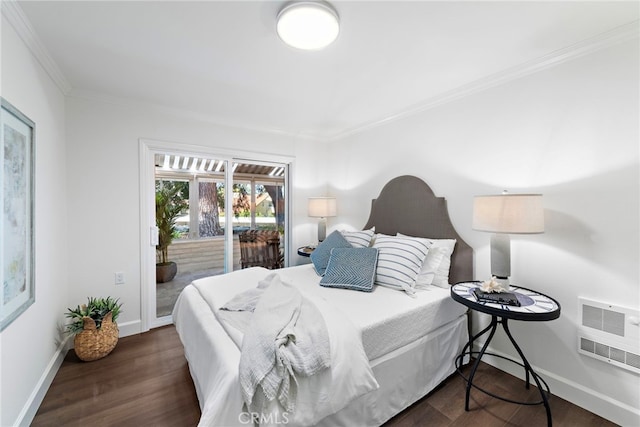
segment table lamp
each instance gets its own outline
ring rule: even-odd
[[[544,214],[541,194],[507,194],[506,192],[501,195],[475,196],[473,208],[473,230],[492,232],[491,239],[491,273],[504,288],[508,290],[509,278],[511,274],[510,259],[510,239],[509,234],[535,234],[544,232]]]
[[[336,199],[333,197],[311,197],[308,201],[308,216],[320,218],[318,222],[318,242],[322,242],[326,236],[326,218],[336,216]]]

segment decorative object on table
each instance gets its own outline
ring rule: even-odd
[[[509,286],[504,284],[503,282],[498,281],[494,275],[490,280],[485,281],[481,283],[480,289],[484,292],[488,293],[497,292],[505,292],[509,291]]]
[[[2,245],[2,285],[0,301],[0,331],[3,330],[35,301],[34,219],[35,149],[35,123],[2,97],[1,102],[0,124],[2,135],[3,170],[2,221],[0,228],[0,245]]]
[[[319,50],[331,44],[337,37],[340,30],[338,13],[330,4],[324,1],[294,1],[286,3],[277,15],[277,33],[281,40],[288,45],[302,50]]]
[[[474,230],[491,232],[491,273],[498,281],[503,282],[508,288],[511,273],[510,260],[510,239],[509,234],[535,234],[544,232],[544,214],[541,194],[509,194],[505,192],[501,195],[475,196],[473,210],[473,223],[472,227]]]
[[[177,272],[177,267],[176,263],[168,260],[168,248],[171,244],[173,240],[178,234],[176,227],[176,222],[177,218],[185,214],[188,209],[188,202],[182,193],[182,188],[172,181],[157,180],[156,183],[155,194],[156,212],[156,226],[158,230],[158,244],[155,246],[159,256],[159,261],[156,265],[156,283],[164,283],[172,280],[175,276]]]
[[[311,254],[315,249],[317,247],[313,246],[302,246],[304,247],[299,247],[297,250],[298,255],[305,257],[310,257]]]
[[[470,291],[476,299],[477,301],[490,303],[503,304],[514,306],[519,306],[521,305],[516,296],[515,293],[502,291],[500,292],[488,292],[484,291],[479,288],[477,288]]]
[[[88,302],[74,309],[69,308],[66,317],[72,319],[71,323],[67,325],[67,332],[74,335],[74,351],[82,361],[90,361],[97,360],[106,356],[114,349],[118,341],[119,333],[116,321],[120,313],[121,305],[117,299],[108,298],[88,298]]]
[[[326,217],[335,217],[337,213],[336,200],[334,197],[313,197],[308,199],[308,216],[320,218],[318,222],[318,243],[322,242],[326,236]]]

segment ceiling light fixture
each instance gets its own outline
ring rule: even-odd
[[[286,4],[279,13],[277,19],[277,32],[282,41],[291,46],[299,49],[308,50],[317,50],[322,49],[332,43],[337,37],[340,31],[338,14],[335,10],[329,3],[322,1],[294,1]]]

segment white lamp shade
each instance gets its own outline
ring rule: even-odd
[[[333,217],[337,215],[336,199],[333,197],[313,197],[308,199],[308,216],[313,217],[321,217],[319,218]]]
[[[339,21],[337,13],[328,3],[319,1],[295,1],[286,5],[280,12],[277,19],[277,32],[280,38],[287,44],[293,47],[306,50],[316,50],[324,48],[333,42],[337,37],[339,33]]]
[[[502,195],[476,196],[474,199],[472,228],[476,230],[497,233],[527,234],[544,233],[544,213],[541,194],[504,194]]]

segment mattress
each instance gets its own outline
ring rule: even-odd
[[[449,290],[433,286],[426,290],[419,290],[413,298],[403,292],[375,285],[373,292],[369,293],[349,290],[323,287],[319,285],[320,277],[315,272],[311,263],[276,271],[283,281],[298,287],[302,292],[325,300],[344,313],[347,318],[362,331],[363,346],[369,360],[373,360],[412,342],[440,326],[448,323],[464,314],[466,310],[464,306],[455,302],[449,295]],[[273,271],[262,268],[251,268],[238,271],[231,275],[214,276],[194,281],[195,287],[216,287],[215,298],[208,293],[202,293],[214,313],[236,294],[257,286],[258,282]],[[233,328],[226,328],[228,333],[233,334]]]
[[[451,299],[449,290],[433,286],[425,290],[418,290],[414,298],[403,292],[376,285],[371,293],[333,288],[326,288],[319,285],[320,278],[315,272],[311,264],[308,264],[279,270],[282,280],[299,287],[306,293],[320,296],[342,311],[362,332],[363,345],[369,360],[373,360],[412,342],[433,330],[461,316],[466,312],[467,308]]]
[[[364,347],[380,388],[357,398],[342,410],[324,420],[318,425],[379,425],[424,395],[455,370],[453,361],[467,339],[464,307],[453,302],[446,290],[437,288],[421,292],[414,298],[396,290],[378,287],[371,293],[321,287],[312,266],[304,265],[276,271],[283,280],[301,288],[302,292],[324,299],[341,311],[362,333]],[[186,288],[180,296],[174,310],[174,321],[183,343],[202,410],[201,426],[242,425],[238,418],[242,402],[238,385],[238,373],[239,349],[227,328],[220,324],[215,314],[220,307],[238,293],[256,287],[258,281],[274,271],[261,268],[250,268],[229,274],[201,279]]]

